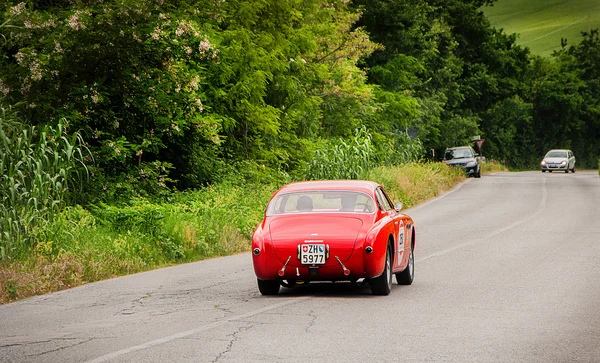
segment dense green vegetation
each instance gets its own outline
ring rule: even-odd
[[[5,1],[0,9],[0,134],[2,177],[0,184],[0,288],[16,297],[23,285],[19,276],[48,282],[49,288],[30,282],[34,293],[147,268],[242,251],[269,195],[284,182],[307,179],[366,178],[381,181],[407,205],[428,198],[459,179],[446,177],[447,169],[436,164],[412,164],[431,159],[431,149],[439,156],[445,147],[471,143],[474,134],[485,138],[484,155],[514,168],[534,167],[549,148],[572,148],[581,167],[595,167],[600,149],[600,41],[597,29],[584,33],[578,44],[560,47],[551,57],[543,58],[518,45],[517,38],[491,26],[482,10],[494,0],[89,0]],[[418,193],[399,192],[418,184]],[[63,273],[67,278],[42,278]]]
[[[593,0],[530,0],[526,1],[514,0],[498,0],[491,6],[487,6],[482,9],[494,27],[501,28],[507,33],[518,33],[517,44],[529,47],[533,53],[543,56],[550,56],[554,51],[561,50],[561,40],[565,39],[569,44],[578,44],[583,38],[580,32],[589,31],[600,26],[600,2]]]

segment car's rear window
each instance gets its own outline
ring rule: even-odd
[[[267,216],[283,214],[312,213],[341,213],[373,213],[376,208],[373,199],[365,193],[349,191],[308,191],[310,192],[286,193],[277,195],[268,205],[266,214]]]
[[[447,149],[445,152],[444,156],[444,160],[448,160],[464,158],[469,158],[473,156],[470,150],[466,148],[460,148],[458,149]]]
[[[565,151],[551,151],[547,153],[546,157],[554,157],[558,158],[558,157],[562,158],[566,158],[567,156],[567,152]]]

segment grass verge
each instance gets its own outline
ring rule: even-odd
[[[485,160],[487,161],[481,163],[481,173],[484,174],[489,174],[499,172],[504,172],[508,171],[508,168],[504,165],[495,161],[491,160]]]
[[[0,304],[31,296],[48,293],[100,280],[175,264],[249,251],[252,232],[261,219],[265,205],[279,185],[269,184],[239,185],[232,183],[222,183],[202,190],[172,194],[168,200],[156,201],[141,199],[132,201],[126,205],[100,205],[86,210],[80,206],[68,208],[56,216],[57,221],[52,229],[38,230],[35,238],[36,242],[33,248],[0,265]],[[427,163],[375,168],[362,177],[376,181],[385,186],[393,199],[402,201],[407,209],[450,189],[465,178],[460,169],[452,168],[440,163]]]
[[[401,201],[405,208],[410,208],[416,205],[432,198],[450,189],[457,184],[465,179],[465,173],[459,168],[453,168],[441,163],[413,163],[397,166],[385,166],[376,168],[371,170],[365,175],[365,179],[376,181],[384,187],[394,201]]]

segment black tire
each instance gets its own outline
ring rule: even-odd
[[[552,173],[552,170],[548,170],[549,173]]]
[[[414,257],[412,249],[410,251],[408,264],[404,271],[395,274],[396,280],[399,285],[411,285],[414,279]]]
[[[480,178],[481,176],[481,172],[479,168],[475,174],[474,172],[474,177],[476,178]]]
[[[547,171],[543,169],[542,168],[542,172],[545,173]]]
[[[567,170],[566,168],[565,173],[569,173],[569,169],[567,166]]]
[[[277,295],[279,292],[280,288],[280,284],[279,280],[263,280],[257,279],[258,286],[259,290],[262,295]]]
[[[575,173],[575,167],[573,167],[572,171],[571,169],[572,173]]]
[[[391,290],[392,282],[392,258],[389,245],[386,252],[386,260],[384,268],[382,275],[371,280],[371,289],[373,295],[389,295]]]

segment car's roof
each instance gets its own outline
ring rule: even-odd
[[[380,185],[374,182],[362,180],[325,180],[321,181],[308,181],[292,183],[284,186],[277,193],[284,193],[303,192],[317,190],[346,190],[359,191],[368,193],[372,193]]]
[[[547,152],[550,152],[555,151],[566,152],[571,151],[567,149],[552,149]]]

